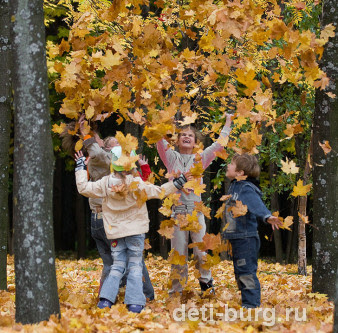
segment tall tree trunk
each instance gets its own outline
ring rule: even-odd
[[[51,314],[59,314],[60,310],[57,290],[53,234],[52,209],[53,157],[48,95],[48,85],[45,46],[45,35],[43,1],[12,0],[10,4],[12,13],[13,51],[14,122],[14,187],[13,191],[15,267],[16,297],[16,321],[25,324],[48,320]]]
[[[10,68],[10,25],[9,2],[4,0],[0,0],[0,71],[1,75],[0,94],[0,179],[0,290],[7,290],[7,276],[6,272],[7,260],[7,238],[9,226],[8,219],[8,186],[9,164],[9,152],[10,135],[11,113],[11,91]]]
[[[298,273],[301,275],[307,275],[306,264],[307,266],[306,247],[306,226],[304,221],[299,217],[298,232]],[[312,148],[313,142],[313,135],[311,135],[311,141],[309,147],[308,153],[304,170],[303,181],[304,186],[308,182],[310,175],[311,168],[310,164],[310,160],[309,160],[312,155],[313,147]],[[306,214],[307,201],[307,196],[299,196],[298,207],[299,213],[304,216],[308,215]]]
[[[338,45],[337,30],[334,36],[325,47],[321,62],[321,66],[326,72],[331,81],[329,87],[325,91],[319,90],[316,95],[316,101],[314,121],[313,160],[313,221],[314,225],[313,234],[313,278],[312,283],[313,291],[328,294],[330,299],[334,300],[336,277],[338,261],[338,189],[338,98],[332,99],[325,92],[331,92],[338,95],[337,83],[338,69],[337,61],[338,57],[337,49]],[[323,7],[321,23],[324,26],[330,23],[336,23],[338,20],[338,11],[334,10],[337,4],[335,0],[328,0],[323,3]],[[331,152],[326,155],[318,143],[322,143],[328,141],[332,148]]]
[[[276,257],[276,261],[279,263],[283,263],[283,255],[282,242],[282,238],[280,230],[274,230],[273,232],[274,236],[275,252]],[[274,192],[271,197],[271,210],[272,212],[277,211],[279,211],[278,192]],[[270,163],[269,166],[269,172],[270,180],[274,178],[277,171],[277,167],[275,163]]]
[[[296,199],[292,198],[289,206],[290,208],[289,216],[293,216],[295,221],[290,227],[292,231],[287,233],[287,241],[286,256],[285,263],[287,264],[296,263],[297,257],[296,249],[298,248],[297,244],[298,244],[297,238],[298,234],[298,215]]]

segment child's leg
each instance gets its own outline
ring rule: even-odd
[[[173,237],[171,240],[171,249],[177,250],[180,255],[185,255],[187,261],[188,257],[188,250],[189,232],[180,230],[180,226],[174,226],[174,232]],[[171,265],[171,274],[174,275],[180,274],[180,279],[172,279],[172,285],[169,291],[169,294],[172,294],[176,292],[182,292],[183,286],[182,288],[182,284],[186,281],[188,277],[188,267],[187,263],[184,265]]]
[[[149,275],[147,268],[144,261],[144,258],[142,258],[142,267],[143,265],[142,271],[143,279],[142,277],[143,285],[143,292],[146,298],[150,299],[148,300],[153,300],[155,296],[154,291],[154,289],[151,281]]]
[[[259,236],[255,237],[251,237],[242,239],[231,239],[230,242],[232,246],[233,261],[236,280],[239,288],[241,290],[242,302],[242,307],[254,308],[260,306],[261,297],[260,290],[260,284],[257,275],[257,267],[258,253],[260,245]]]
[[[141,235],[136,235],[125,237],[126,244],[127,248],[128,264],[128,272],[126,289],[125,296],[125,303],[129,305],[131,304],[144,306],[146,302],[145,296],[143,292],[142,272],[143,266],[142,262],[143,260],[143,254],[145,234],[139,234]]]
[[[194,247],[193,249],[194,257],[197,261],[197,268],[199,269],[200,275],[200,279],[199,277],[200,282],[204,283],[208,283],[211,279],[211,272],[210,270],[206,270],[202,268],[203,261],[203,257],[207,254],[204,252],[198,249],[198,247]],[[191,232],[191,238],[193,243],[198,242],[203,242],[203,238],[205,234],[206,230],[204,215],[199,213],[198,215],[199,223],[202,227],[199,231],[200,232]]]
[[[113,259],[112,255],[110,242],[107,238],[104,229],[103,221],[102,217],[102,213],[98,214],[91,212],[91,234],[96,244],[98,251],[103,262],[103,268],[101,276],[100,285],[101,287],[106,277],[109,275],[111,267],[113,264]]]
[[[114,262],[111,268],[110,272],[108,276],[105,280],[102,286],[100,294],[100,298],[106,299],[113,303],[115,303],[118,292],[119,291],[120,281],[126,271],[127,253],[127,248],[125,238],[122,238],[111,241],[112,246],[111,248]]]

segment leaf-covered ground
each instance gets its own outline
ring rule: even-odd
[[[307,267],[310,274],[306,277],[297,275],[297,265],[283,265],[259,261],[259,277],[262,287],[262,310],[250,313],[252,320],[247,320],[250,314],[240,309],[240,298],[234,277],[232,263],[228,261],[223,261],[212,269],[216,288],[216,295],[211,298],[201,298],[198,283],[194,276],[194,266],[189,268],[189,279],[186,293],[180,298],[168,298],[167,284],[170,271],[169,264],[160,257],[149,255],[146,262],[156,293],[156,300],[147,303],[146,309],[140,314],[129,313],[123,303],[124,290],[122,289],[117,304],[110,309],[99,310],[96,306],[100,274],[102,267],[102,260],[77,260],[57,259],[57,276],[62,317],[59,321],[55,316],[48,321],[35,325],[23,325],[15,323],[15,290],[13,257],[9,257],[8,274],[8,291],[0,291],[0,332],[130,332],[134,331],[155,332],[242,332],[331,332],[333,325],[333,303],[328,301],[326,295],[311,293],[311,267]],[[174,312],[179,320],[185,315],[185,321],[178,321],[174,319]]]

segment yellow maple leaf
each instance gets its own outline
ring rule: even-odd
[[[188,125],[190,124],[195,123],[196,119],[197,121],[198,114],[194,112],[191,116],[185,116],[183,121],[179,121],[181,127],[182,126]]]
[[[159,234],[167,238],[167,239],[171,239],[173,236],[175,223],[176,222],[172,219],[168,220],[165,220],[161,221],[160,228],[158,231]]]
[[[287,124],[287,128],[283,131],[286,135],[288,139],[292,137],[293,137],[294,133],[294,125],[292,124]]]
[[[217,218],[221,219],[223,216],[223,215],[225,208],[225,203],[222,204],[222,205],[217,211],[215,215],[215,218]]]
[[[185,255],[180,255],[179,252],[173,249],[173,250],[170,251],[168,259],[168,263],[172,264],[173,265],[185,265],[186,261],[186,259]]]
[[[303,223],[308,224],[309,222],[308,216],[306,216],[302,214],[299,212],[298,211],[298,215]]]
[[[183,215],[183,214],[178,215],[177,219],[179,222],[179,223],[181,230],[187,231],[198,232],[202,227],[199,222],[197,212],[196,210],[193,210],[192,214]]]
[[[286,160],[285,163],[282,159],[281,163],[282,165],[281,170],[287,174],[295,174],[299,172],[299,167],[296,167],[296,164],[291,159],[290,162],[286,156]]]
[[[113,54],[111,50],[107,50],[105,56],[102,56],[100,59],[102,66],[108,69],[109,69],[114,66],[120,65],[121,63],[121,55],[118,53]]]
[[[80,139],[76,142],[74,150],[77,152],[81,150],[83,146],[83,141],[84,140]]]
[[[64,123],[59,124],[61,125],[55,124],[53,124],[52,131],[55,133],[60,134],[65,130],[66,126],[66,124]]]
[[[206,217],[210,219],[211,218],[210,216],[211,208],[208,207],[203,204],[203,201],[199,201],[201,202],[196,202],[194,203],[195,207],[195,209],[198,213],[199,212],[203,213]]]
[[[248,210],[246,205],[245,205],[240,201],[236,200],[236,205],[229,208],[229,211],[231,211],[233,216],[233,217],[237,218],[236,217],[242,216],[246,214]]]
[[[207,254],[203,259],[203,264],[200,266],[204,269],[208,270],[212,267],[220,263],[221,261],[221,259],[218,254],[212,256],[212,255]]]
[[[189,170],[192,175],[193,176],[198,178],[202,177],[204,170],[202,162],[201,162],[194,164],[191,168],[190,170]]]
[[[284,219],[283,226],[282,224],[281,228],[291,231],[291,229],[289,228],[293,223],[293,216],[288,216]]]
[[[293,191],[291,194],[291,195],[296,197],[297,196],[306,196],[308,192],[309,192],[313,184],[303,185],[303,181],[300,179],[299,179],[296,186],[294,186]]]
[[[95,111],[95,108],[94,107],[90,105],[86,110],[85,112],[86,116],[87,119],[91,119],[94,115]]]
[[[221,159],[226,160],[229,156],[229,154],[225,151],[227,150],[223,149],[221,150],[216,152],[215,155],[218,157],[223,158]]]
[[[246,72],[245,73],[242,69],[238,68],[235,73],[237,77],[238,82],[242,83],[244,85],[248,88],[244,91],[247,96],[251,96],[254,91],[259,87],[259,83],[258,81],[254,79],[256,75],[255,71],[252,69],[251,69]]]
[[[326,155],[331,152],[332,149],[329,143],[329,141],[324,141],[324,143],[320,143],[319,141],[319,145],[323,150],[325,154]]]
[[[132,150],[136,150],[138,146],[138,139],[128,133],[125,137],[122,132],[118,131],[115,136],[122,148],[122,151],[130,154]]]
[[[198,197],[202,192],[203,194],[205,192],[204,188],[205,190],[206,185],[201,183],[200,179],[196,178],[192,180],[185,183],[183,188],[189,191],[193,191]]]
[[[332,23],[330,24],[325,26],[323,30],[321,31],[320,38],[325,40],[325,44],[327,42],[330,37],[332,37],[332,39],[335,35],[335,27]]]
[[[173,124],[161,123],[153,126],[146,126],[144,131],[143,134],[147,139],[147,143],[150,144],[155,143],[164,137],[168,133],[172,132],[173,128]]]
[[[225,201],[229,199],[229,197],[230,199],[232,195],[230,194],[226,195],[223,195],[219,200],[221,201]]]

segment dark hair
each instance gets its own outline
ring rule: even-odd
[[[186,125],[179,128],[179,130],[180,130],[178,134],[178,139],[180,138],[181,134],[184,130],[190,130],[194,133],[195,137],[195,144],[199,142],[202,142],[203,140],[201,132],[194,127],[195,126],[190,125]]]
[[[257,158],[253,155],[247,154],[249,153],[245,153],[243,154],[235,154],[232,159],[234,163],[235,161],[236,167],[236,171],[240,171],[242,170],[244,171],[244,175],[246,175],[249,177],[258,178],[260,174],[260,166],[259,166]]]

